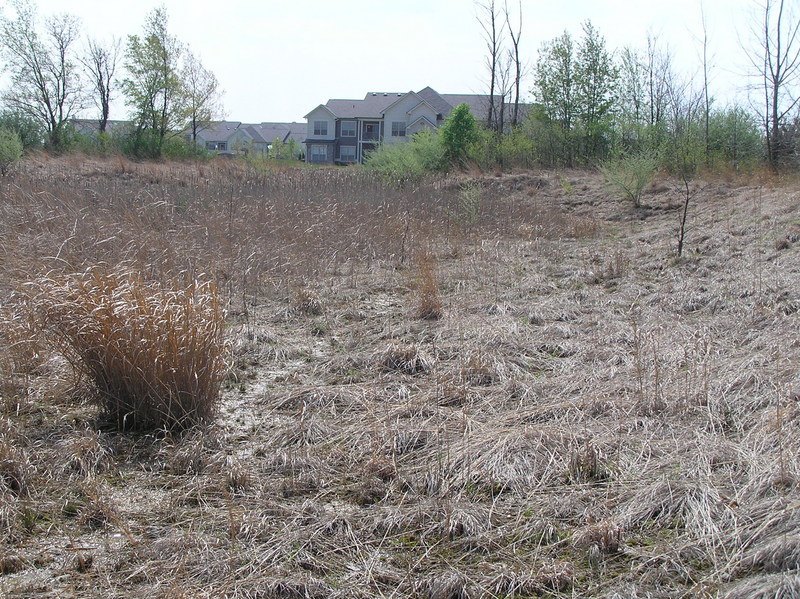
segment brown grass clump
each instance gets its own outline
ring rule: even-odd
[[[378,364],[383,371],[390,372],[397,372],[410,375],[422,373],[429,371],[432,365],[432,359],[417,346],[408,346],[392,345],[385,350],[378,358]]]
[[[428,320],[436,320],[442,317],[442,303],[439,294],[438,283],[436,274],[435,259],[430,251],[419,251],[417,258],[418,269],[419,267],[417,288],[418,300],[416,311],[416,316],[421,319]]]
[[[303,315],[311,315],[316,316],[322,314],[324,309],[322,301],[316,293],[306,288],[299,288],[295,294],[292,308],[296,312]]]
[[[184,428],[210,419],[214,413],[222,379],[226,370],[223,334],[224,314],[214,284],[195,281],[169,288],[147,282],[133,272],[111,272],[96,268],[79,275],[43,278],[34,284],[34,304],[43,326],[52,333],[58,346],[78,373],[89,378],[97,392],[97,400],[119,429]]]

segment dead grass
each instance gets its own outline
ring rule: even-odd
[[[421,597],[721,597],[797,596],[797,529],[800,525],[797,384],[800,253],[793,237],[800,192],[792,181],[760,185],[734,177],[711,181],[689,216],[686,259],[672,260],[678,216],[672,183],[663,178],[643,195],[639,211],[609,196],[595,174],[580,172],[507,174],[480,181],[480,208],[465,228],[461,180],[431,181],[410,192],[387,188],[356,170],[259,170],[234,163],[162,165],[45,161],[24,163],[0,202],[2,309],[0,363],[5,381],[0,420],[0,595],[12,597]],[[22,316],[35,304],[21,289],[45,271],[63,293],[89,280],[72,275],[103,263],[113,275],[125,263],[160,306],[188,280],[206,272],[218,287],[235,356],[212,422],[178,433],[123,432],[104,428],[97,405],[85,402],[88,391]],[[421,268],[414,252],[429,247],[437,300],[446,308],[437,319],[418,318]]]

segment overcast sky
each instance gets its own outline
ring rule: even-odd
[[[442,93],[486,93],[485,45],[476,15],[481,13],[474,0],[232,0],[211,2],[204,0],[165,0],[172,34],[189,47],[217,77],[224,91],[223,101],[228,119],[246,122],[279,121],[302,121],[305,114],[330,98],[360,98],[370,91],[403,92],[430,86]],[[567,30],[579,39],[583,20],[591,19],[612,50],[628,45],[644,48],[649,31],[671,47],[685,72],[700,72],[701,0],[522,0],[522,55],[532,67],[542,44]],[[755,0],[703,0],[712,55],[712,93],[726,103],[748,83],[742,74],[746,61],[737,38],[747,38],[754,15]],[[102,0],[37,0],[39,16],[65,12],[80,17],[84,33],[101,40],[141,33],[146,13],[162,2]],[[127,118],[125,106],[118,100],[111,118]],[[6,17],[12,14],[7,0],[0,0]],[[507,0],[514,13],[518,0]],[[530,76],[523,85],[528,90],[533,86]]]

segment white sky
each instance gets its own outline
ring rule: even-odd
[[[360,98],[370,91],[404,92],[430,86],[442,93],[487,93],[484,43],[474,0],[228,0],[224,2],[203,0],[163,0],[170,17],[170,31],[200,57],[204,65],[215,73],[224,91],[223,101],[227,119],[248,122],[277,121],[302,121],[305,114],[331,98]],[[581,23],[589,18],[604,37],[610,50],[629,45],[644,48],[648,32],[655,34],[672,49],[686,74],[700,70],[701,0],[522,0],[523,19],[521,48],[524,59],[533,66],[541,44],[569,30],[577,40],[581,35]],[[712,94],[726,103],[737,94],[744,98],[746,59],[737,38],[748,38],[755,0],[703,0],[712,55]],[[83,32],[101,40],[141,33],[146,12],[162,2],[105,0],[37,0],[39,16],[64,12],[81,17]],[[111,118],[127,118],[125,106],[118,100]],[[7,0],[0,0],[5,16],[12,14]],[[532,88],[532,78],[528,76],[523,89]],[[513,15],[516,0],[509,0]]]

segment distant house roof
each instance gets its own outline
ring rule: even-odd
[[[426,87],[423,89],[416,93],[431,106],[433,107],[436,112],[442,114],[445,118],[455,106],[450,104],[438,93],[430,87]]]
[[[230,121],[219,121],[210,123],[198,131],[198,137],[208,141],[225,142],[229,140],[242,126],[242,122]]]
[[[307,128],[306,123],[276,123],[264,122],[259,124],[247,125],[246,130],[253,140],[258,143],[272,144],[276,138],[285,143],[292,139],[298,143],[302,142],[305,136]]]
[[[405,93],[391,92],[368,92],[363,100],[353,100],[331,99],[324,106],[338,118],[381,118],[385,109],[399,98],[405,95]]]
[[[95,135],[99,133],[99,120],[95,119],[78,119],[74,118],[70,121],[77,132],[84,135]],[[133,122],[125,120],[108,120],[106,124],[106,133],[111,134],[127,133],[133,126]]]
[[[339,119],[358,118],[362,119],[371,118],[378,119],[382,118],[387,108],[408,94],[413,94],[433,109],[441,118],[446,118],[455,107],[461,104],[467,104],[475,117],[480,121],[488,121],[489,96],[484,94],[440,94],[430,87],[426,87],[418,92],[399,93],[395,92],[370,92],[362,99],[330,99],[326,104],[318,106],[315,110],[323,108]],[[510,116],[512,108],[512,104],[506,104],[506,114]],[[525,106],[520,106],[523,116]]]

